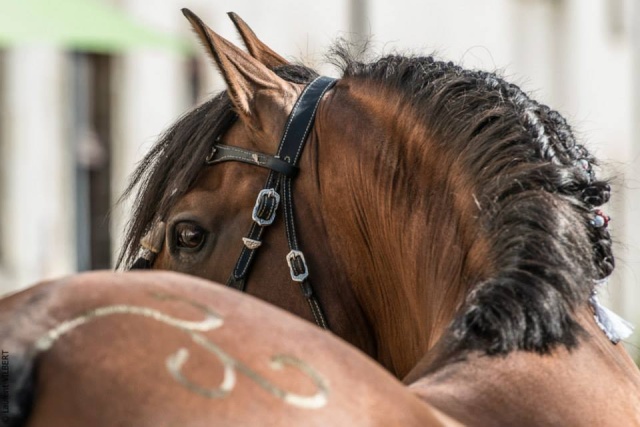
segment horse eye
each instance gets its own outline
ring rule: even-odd
[[[194,250],[201,247],[205,239],[206,233],[203,228],[195,224],[188,222],[185,222],[175,225],[175,244],[178,249],[185,249]]]

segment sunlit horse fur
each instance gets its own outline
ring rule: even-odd
[[[333,57],[342,70],[342,78],[321,103],[294,188],[300,237],[319,297],[327,313],[331,330],[372,356],[428,402],[465,423],[483,425],[640,425],[640,374],[622,346],[612,344],[595,324],[589,299],[598,283],[613,271],[611,240],[606,227],[598,225],[596,207],[609,200],[609,184],[594,175],[595,158],[575,139],[565,119],[494,74],[469,70],[428,57],[389,56],[363,64],[338,47]],[[225,282],[250,222],[249,213],[267,172],[236,162],[206,168],[203,161],[217,136],[232,145],[273,154],[287,116],[304,83],[317,74],[312,69],[287,64],[245,30],[242,34],[252,56],[243,53],[191,15],[187,16],[226,80],[229,90],[185,115],[155,146],[135,174],[130,193],[140,190],[120,265],[130,265],[137,255],[139,241],[160,219],[167,227],[154,267],[171,269]],[[286,251],[282,222],[270,229],[249,281],[248,292],[309,320],[310,314],[283,264]],[[233,113],[240,117],[228,130],[223,125]]]
[[[41,284],[0,301],[0,341],[9,361],[9,409],[0,411],[0,425],[10,427],[110,427],[121,426],[156,427],[397,425],[410,426],[451,426],[457,424],[422,402],[396,379],[360,353],[331,335],[263,302],[200,279],[169,272],[123,273],[93,272]]]

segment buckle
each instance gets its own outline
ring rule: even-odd
[[[302,252],[297,250],[291,250],[286,257],[287,263],[290,269],[291,277],[293,281],[300,282],[304,281],[308,276],[308,270],[304,256]]]
[[[263,189],[258,194],[252,214],[252,218],[258,225],[263,226],[271,225],[275,219],[276,214],[280,199],[280,195],[273,189]]]

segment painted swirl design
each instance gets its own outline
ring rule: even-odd
[[[329,387],[326,380],[310,366],[300,359],[289,355],[276,355],[271,357],[269,367],[274,370],[281,370],[287,367],[297,369],[308,377],[318,390],[312,395],[301,395],[287,391],[273,384],[245,364],[234,358],[201,333],[220,328],[225,323],[222,318],[207,306],[173,295],[153,293],[155,299],[181,301],[203,312],[205,316],[202,321],[190,321],[176,318],[147,307],[121,304],[105,306],[90,310],[75,318],[62,322],[39,338],[35,343],[35,352],[44,352],[50,349],[58,339],[80,326],[101,318],[114,315],[125,314],[147,317],[185,332],[198,345],[217,358],[223,367],[223,379],[216,388],[205,388],[191,381],[183,375],[182,369],[189,356],[189,349],[181,348],[167,358],[166,366],[171,376],[179,383],[191,391],[209,398],[218,399],[227,397],[235,388],[237,374],[242,374],[251,380],[268,393],[295,407],[310,409],[322,408],[327,404]]]

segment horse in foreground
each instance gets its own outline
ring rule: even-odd
[[[492,73],[469,70],[428,57],[389,56],[370,63],[360,62],[339,47],[334,55],[342,70],[340,81],[319,77],[312,69],[288,63],[256,38],[238,17],[233,18],[249,50],[249,55],[222,38],[187,10],[187,16],[227,82],[228,90],[182,117],[155,146],[135,174],[129,194],[138,193],[137,203],[120,266],[171,269],[226,283],[328,329],[380,363],[426,404],[467,425],[640,425],[640,372],[618,342],[624,335],[597,301],[597,289],[614,268],[606,215],[596,208],[609,200],[609,183],[596,177],[594,157],[577,141],[563,117]]]
[[[215,33],[190,11],[184,12],[227,83],[228,90],[185,115],[161,139],[137,170],[128,193],[139,195],[120,264],[175,270],[223,282],[325,327],[365,352],[439,408],[469,424],[490,425],[591,424],[640,423],[640,373],[618,341],[627,334],[597,302],[597,292],[615,268],[606,216],[598,207],[610,200],[610,184],[596,176],[596,159],[575,138],[564,117],[492,73],[473,71],[429,57],[388,56],[367,64],[356,60],[340,45],[332,55],[343,75],[334,83],[303,66],[290,64],[258,39],[238,16],[230,14],[248,49],[248,54]],[[312,120],[298,121],[299,111],[313,110]],[[299,136],[294,155],[288,144],[292,132]],[[616,410],[602,409],[615,395]]]
[[[55,427],[172,426],[195,426],[352,425],[453,426],[458,424],[421,401],[392,376],[359,352],[327,333],[273,306],[201,279],[167,272],[121,273],[95,272],[44,283],[0,301],[0,340],[3,350],[9,354],[8,411],[3,411],[3,426]]]

